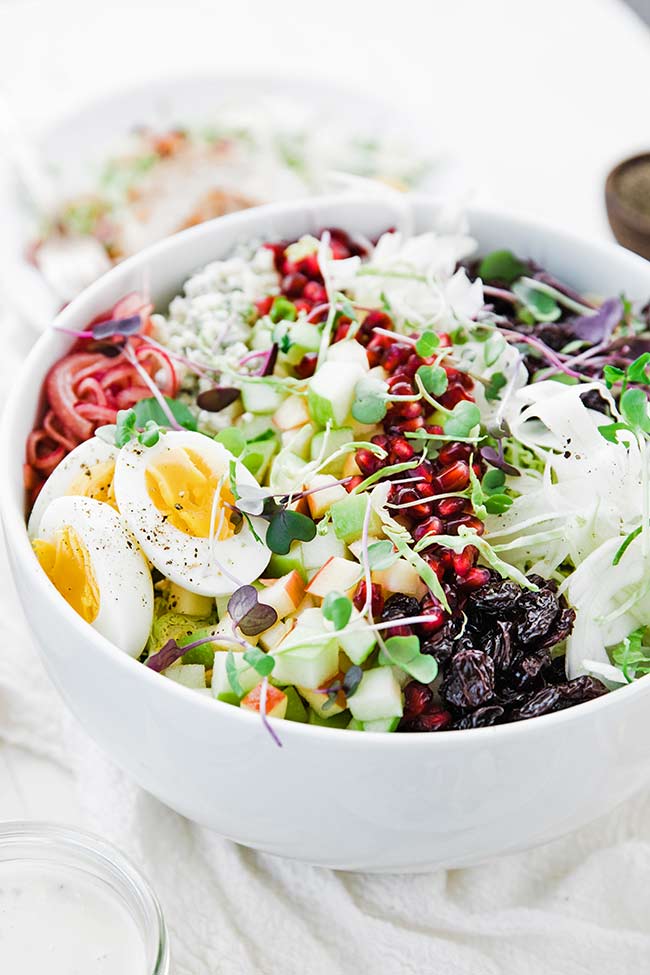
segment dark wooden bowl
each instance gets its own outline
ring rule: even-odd
[[[650,166],[650,152],[645,152],[626,159],[613,168],[607,178],[605,188],[605,200],[610,226],[617,241],[622,245],[650,260],[650,216],[643,214],[621,198],[620,191],[620,177],[634,167],[641,165]]]

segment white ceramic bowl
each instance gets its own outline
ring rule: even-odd
[[[606,812],[650,779],[650,677],[595,701],[554,715],[501,727],[435,734],[379,735],[275,722],[284,747],[276,747],[257,716],[205,698],[162,677],[119,652],[78,617],[45,578],[32,552],[25,532],[21,467],[25,441],[35,416],[41,382],[52,362],[67,349],[69,338],[52,331],[41,338],[27,362],[6,410],[0,469],[0,503],[14,576],[49,674],[75,715],[110,757],[147,790],[184,815],[240,843],[288,857],[337,868],[377,871],[417,871],[470,864],[552,839]],[[162,307],[193,271],[249,237],[291,238],[332,225],[374,236],[402,218],[391,201],[355,200],[348,197],[266,207],[230,216],[171,238],[115,268],[63,311],[59,324],[78,329],[147,277],[153,297]],[[494,212],[471,211],[470,225],[483,251],[506,246],[537,261],[579,289],[646,299],[650,293],[650,264],[614,245],[587,243],[539,225]],[[435,203],[420,198],[414,205],[415,225],[419,231],[432,227],[437,211]]]

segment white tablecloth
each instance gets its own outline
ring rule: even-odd
[[[506,858],[492,865],[413,878],[351,876],[283,862],[233,846],[182,820],[125,780],[66,715],[36,659],[3,560],[0,566],[1,647],[0,663],[0,816],[55,817],[86,823],[113,840],[139,861],[160,893],[171,928],[177,975],[332,972],[396,975],[491,975],[527,972],[549,975],[614,975],[650,969],[650,883],[650,792],[588,828],[539,850]],[[166,73],[261,70],[333,78],[408,104],[429,131],[431,144],[457,151],[482,198],[590,234],[606,234],[601,183],[610,163],[649,142],[647,104],[650,38],[638,20],[617,0],[475,0],[414,0],[287,5],[242,0],[232,5],[187,0],[175,6],[124,2],[35,4],[0,1],[0,80],[23,118],[35,128],[93,94]],[[0,388],[6,388],[29,339],[4,315]]]

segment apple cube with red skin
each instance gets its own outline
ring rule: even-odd
[[[260,603],[270,606],[277,612],[278,618],[282,619],[294,613],[304,596],[305,590],[305,584],[302,577],[298,571],[294,570],[272,582],[269,586],[260,591],[259,596]]]
[[[348,494],[344,486],[338,483],[333,476],[325,474],[316,474],[306,482],[305,486],[307,490],[318,488],[314,493],[306,495],[311,516],[315,519],[320,519],[336,502],[347,498]]]
[[[301,427],[310,421],[310,415],[307,406],[306,398],[302,396],[288,396],[278,408],[273,415],[273,423],[280,431],[292,430]]]
[[[306,589],[307,593],[322,599],[331,591],[347,592],[354,588],[361,578],[362,570],[358,563],[334,555],[328,560],[312,579]]]
[[[266,701],[265,712],[268,717],[284,718],[286,713],[288,701],[287,695],[283,691],[267,683],[266,692]],[[262,684],[259,684],[244,697],[241,701],[240,707],[249,710],[256,712],[261,712]]]
[[[426,586],[420,577],[416,569],[404,558],[400,558],[393,565],[386,569],[373,571],[372,576],[372,581],[380,585],[385,594],[398,593],[413,596],[419,600],[428,592]]]

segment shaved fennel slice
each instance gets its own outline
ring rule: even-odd
[[[635,629],[650,620],[650,582],[647,563],[641,556],[641,545],[638,538],[630,545],[617,565],[613,566],[613,560],[622,540],[618,537],[610,539],[593,552],[570,577],[566,589],[567,600],[576,610],[576,622],[572,633],[567,642],[567,672],[570,679],[588,672],[593,663],[610,665],[607,648],[620,642]]]

